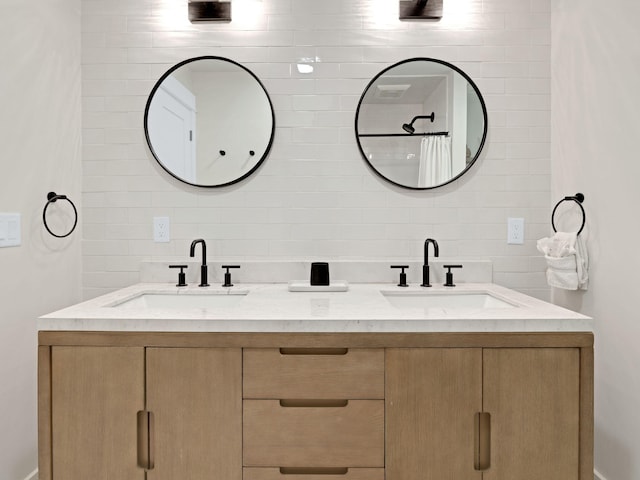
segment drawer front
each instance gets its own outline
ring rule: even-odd
[[[243,480],[384,480],[385,476],[384,468],[274,468],[254,467],[254,468],[243,468]]]
[[[243,400],[243,466],[290,467],[384,467],[384,400],[353,400],[337,403],[332,401],[320,402],[283,402],[275,400]]]
[[[322,399],[384,399],[384,349],[279,349],[245,349],[243,363],[243,398],[262,399],[297,399],[301,398]]]

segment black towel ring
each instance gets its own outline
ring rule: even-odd
[[[70,235],[75,229],[77,225],[78,219],[78,213],[76,208],[73,202],[65,195],[59,195],[54,192],[49,192],[47,195],[47,202],[44,208],[43,213],[43,219],[44,225],[47,231],[53,236],[59,238],[64,238]],[[74,222],[73,226],[69,232],[63,235],[59,235],[51,231],[47,223],[46,216],[47,209],[50,204],[55,202],[58,200],[64,200],[68,201],[71,205],[74,211]]]
[[[582,232],[585,225],[586,217],[585,211],[582,205],[584,201],[585,197],[582,193],[577,193],[573,196],[566,196],[556,204],[552,212],[551,221],[554,232],[557,232],[557,230],[554,223],[554,219],[555,213],[558,207],[562,202],[567,201],[573,201],[580,207],[582,214],[583,218],[581,226],[577,233],[578,235]]]

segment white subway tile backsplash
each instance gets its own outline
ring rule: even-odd
[[[114,255],[127,255],[129,251],[127,239],[111,240],[104,239],[100,240],[96,240],[84,239],[82,243],[83,255],[91,256],[92,255],[101,255],[105,256]]]
[[[326,95],[322,96],[312,95],[291,95],[292,107],[295,110],[312,110],[310,111],[328,110],[333,111],[340,110],[341,106],[341,100],[340,96],[334,95]]]
[[[549,231],[550,187],[550,0],[468,0],[460,12],[448,3],[442,22],[403,22],[397,18],[397,4],[386,0],[235,0],[232,23],[190,25],[185,2],[174,5],[163,0],[82,0],[83,242],[85,296],[90,297],[137,281],[141,261],[185,261],[192,238],[206,238],[211,258],[227,260],[389,259],[403,261],[420,258],[424,237],[438,238],[442,254],[449,258],[494,260],[494,281],[539,296],[549,296],[543,274],[545,266],[535,249],[535,239]],[[355,109],[370,78],[397,61],[414,57],[431,57],[449,61],[468,72],[485,96],[489,112],[489,133],[483,154],[467,175],[442,188],[425,192],[400,189],[380,179],[360,157],[353,129]],[[142,125],[147,96],[157,79],[170,67],[185,58],[212,54],[234,59],[253,71],[264,84],[275,108],[276,130],[272,152],[256,174],[236,185],[214,190],[197,189],[170,178],[151,156],[145,144]],[[527,221],[525,246],[506,245],[506,217],[516,215]],[[162,245],[152,241],[152,217],[161,215],[172,218],[172,241]],[[296,63],[313,65],[313,74],[299,74]]]
[[[128,256],[110,256],[103,270],[106,272],[127,272],[139,274],[141,268],[141,264],[148,257],[142,256],[126,255]]]
[[[316,56],[319,62],[337,62],[344,63],[349,62],[358,63],[363,61],[365,49],[361,46],[319,46],[315,48],[316,52]],[[341,71],[336,78],[344,78]]]
[[[151,202],[152,194],[149,192],[127,192],[117,191],[115,192],[106,192],[104,195],[104,205],[106,208],[119,207],[128,207],[134,205],[138,207],[147,207],[151,206]]]
[[[88,47],[83,46],[81,56],[83,64],[119,64],[126,63],[127,59],[127,48],[105,47]]]
[[[104,132],[104,142],[111,144],[129,144],[133,142],[138,141],[140,136],[139,126],[140,124],[136,121],[138,128],[106,129]]]
[[[339,142],[339,129],[335,128],[312,127],[310,128],[298,128],[293,130],[293,137],[292,141],[296,143],[304,143],[305,145],[324,144],[334,144]]]
[[[112,47],[127,48],[134,47],[152,47],[152,32],[110,32],[105,35],[105,47]],[[84,40],[83,42],[83,49],[84,47]]]
[[[87,272],[83,273],[83,284],[88,285],[100,285],[101,287],[113,290],[118,288],[122,285],[130,285],[138,282],[139,274],[136,272],[115,272],[105,271],[103,272]]]
[[[116,80],[106,79],[102,80],[98,79],[85,79],[82,86],[83,92],[83,97],[99,97],[111,95],[123,95],[126,84],[126,80]]]

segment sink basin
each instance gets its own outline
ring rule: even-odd
[[[380,291],[386,300],[393,306],[400,309],[428,309],[432,308],[447,309],[492,309],[517,308],[517,305],[497,297],[487,292],[480,291],[468,292],[433,292],[411,291],[404,292],[396,291]]]
[[[248,293],[246,290],[237,290],[232,292],[222,291],[199,293],[142,293],[136,296],[110,306],[115,308],[156,309],[206,309],[229,308],[237,305],[245,298]]]

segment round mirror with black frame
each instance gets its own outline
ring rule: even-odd
[[[273,142],[275,127],[275,116],[271,100],[263,84],[250,70],[236,62],[223,57],[203,56],[185,60],[170,68],[158,81],[153,88],[147,101],[144,117],[145,136],[151,153],[163,169],[177,179],[191,185],[210,188],[230,185],[238,182],[255,172],[268,155]]]
[[[386,180],[400,187],[419,190],[436,188],[448,184],[467,172],[478,158],[485,143],[487,132],[487,112],[484,100],[477,86],[465,72],[448,62],[429,58],[412,58],[397,63],[383,70],[369,82],[360,99],[355,116],[355,129],[356,139],[363,158],[376,173]]]

